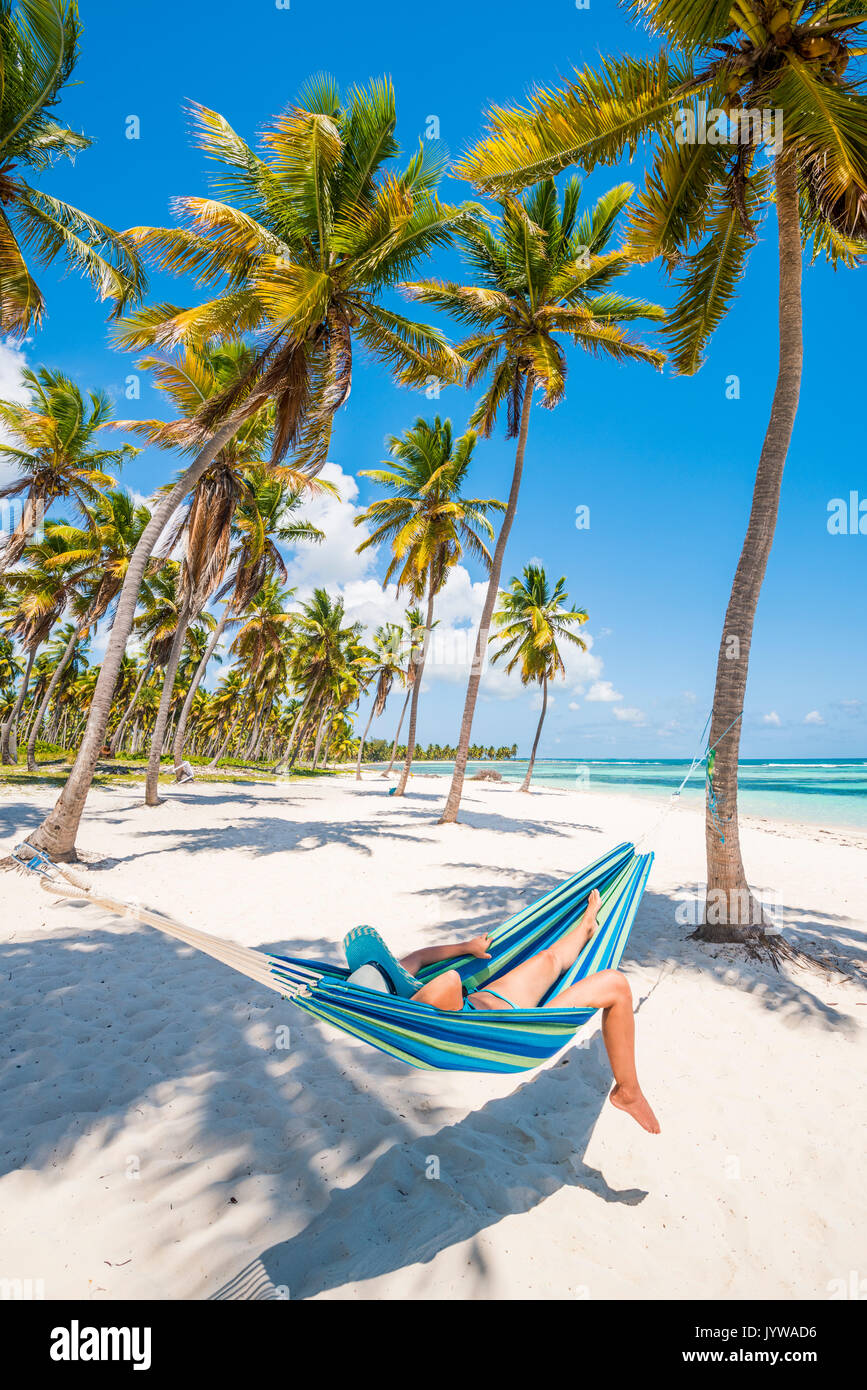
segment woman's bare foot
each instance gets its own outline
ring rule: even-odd
[[[609,1100],[615,1107],[624,1111],[632,1116],[640,1126],[650,1133],[660,1134],[660,1126],[652,1109],[641,1091],[636,1087],[633,1091],[628,1091],[617,1083],[609,1096]]]
[[[593,889],[589,897],[587,906],[578,929],[582,933],[585,944],[590,939],[597,929],[597,915],[601,901],[601,896],[598,890]]]

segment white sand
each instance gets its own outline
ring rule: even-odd
[[[752,821],[743,838],[755,885],[781,900],[789,939],[846,963],[862,983],[810,969],[783,973],[689,941],[674,909],[703,874],[702,817],[682,807],[654,833],[657,863],[623,963],[637,1002],[640,1075],[664,1131],[651,1137],[606,1102],[609,1080],[597,1019],[563,1057],[536,1073],[504,1078],[411,1070],[331,1029],[199,953],[82,904],[54,904],[34,883],[0,874],[3,1087],[0,1096],[0,1277],[41,1280],[45,1297],[142,1298],[271,1297],[458,1298],[827,1298],[863,1264],[863,1182],[866,835]],[[358,788],[346,779],[287,784],[166,787],[166,804],[147,811],[135,787],[94,792],[80,837],[96,886],[121,899],[139,898],[200,928],[283,953],[337,959],[342,935],[359,921],[376,924],[398,951],[486,929],[613,844],[642,834],[658,814],[651,802],[581,791],[520,795],[513,786],[469,785],[462,826],[436,827],[443,780],[418,777],[401,803],[372,775]],[[10,850],[56,793],[0,790],[0,855]]]

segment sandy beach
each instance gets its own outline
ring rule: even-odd
[[[742,829],[752,882],[779,910],[785,935],[828,967],[783,970],[686,939],[704,871],[702,815],[682,806],[650,833],[655,867],[622,964],[635,995],[641,1080],[663,1126],[651,1137],[606,1102],[610,1081],[596,1016],[575,1045],[538,1072],[513,1077],[415,1071],[326,1026],[200,953],[80,903],[55,903],[31,880],[0,874],[0,945],[3,968],[0,1219],[1,1275],[32,1279],[45,1298],[135,1299],[280,1298],[839,1298],[862,1263],[865,961],[865,834],[751,820]],[[468,784],[460,826],[436,826],[446,780],[416,775],[403,802],[387,797],[387,783],[375,775],[296,782],[166,785],[164,805],[146,810],[137,785],[93,791],[78,841],[94,886],[250,946],[338,961],[342,936],[357,923],[375,924],[397,952],[486,930],[612,845],[649,832],[660,811],[646,800],[585,792],[518,793],[514,786]],[[0,855],[37,824],[56,792],[0,789]]]

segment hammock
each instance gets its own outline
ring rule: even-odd
[[[426,1004],[346,984],[349,969],[327,962],[276,955],[248,948],[185,926],[162,914],[96,894],[75,874],[25,843],[13,853],[18,865],[40,875],[43,887],[62,896],[81,896],[111,912],[144,922],[228,965],[319,1018],[410,1065],[427,1069],[512,1073],[535,1068],[556,1054],[593,1015],[596,1009],[547,1007],[445,1012]],[[498,980],[503,974],[563,936],[583,914],[590,892],[597,887],[602,895],[597,930],[570,969],[558,980],[541,1003],[547,1004],[575,982],[619,963],[650,872],[653,854],[638,855],[631,844],[620,845],[493,929],[490,960],[465,955],[421,968],[417,978],[425,984],[447,969],[457,969],[467,993]]]

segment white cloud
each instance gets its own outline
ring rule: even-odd
[[[597,680],[591,686],[587,693],[586,698],[588,702],[617,702],[623,699],[622,694],[614,690],[612,683],[606,680]]]
[[[336,485],[339,496],[324,494],[304,499],[296,514],[325,531],[325,538],[320,544],[302,543],[293,552],[288,565],[290,584],[299,588],[299,597],[308,597],[315,587],[335,588],[368,578],[376,566],[375,555],[372,550],[357,554],[357,547],[370,535],[366,527],[355,527],[354,522],[364,509],[356,505],[359,490],[357,481],[334,463],[326,463],[319,477]]]
[[[533,695],[530,702],[530,709],[535,712],[541,711],[542,705],[542,696],[541,691],[536,691]],[[556,703],[556,697],[549,692],[548,696],[547,705],[549,710]]]
[[[359,488],[356,479],[334,463],[327,463],[320,476],[335,485],[340,496],[326,495],[304,501],[297,513],[326,532],[322,544],[302,544],[293,550],[287,561],[288,583],[296,589],[296,602],[309,600],[315,587],[324,587],[333,595],[342,595],[348,620],[362,622],[369,631],[387,621],[401,622],[411,601],[406,593],[398,596],[394,583],[384,589],[377,574],[382,572],[384,556],[371,549],[359,555],[356,548],[370,535],[367,525],[355,526],[355,520],[365,509],[358,504]],[[445,586],[435,600],[435,625],[427,658],[423,690],[438,682],[460,686],[466,685],[474,652],[477,629],[487,589],[487,579],[474,580],[464,564],[452,569]],[[596,695],[596,699],[620,700],[608,682],[601,682],[602,660],[592,652],[593,635],[582,631],[587,650],[570,647],[564,654],[567,688],[582,695],[586,683],[593,683],[598,690],[612,692]],[[487,661],[479,691],[484,699],[517,699],[525,693],[517,671],[507,676],[504,666]]]
[[[818,710],[812,710],[805,715],[803,722],[807,725],[824,725],[825,721],[821,714]]]
[[[771,711],[771,712],[762,716],[762,722],[769,725],[777,727],[781,726],[781,721],[780,717],[776,711]]]
[[[640,709],[633,707],[627,707],[621,706],[613,709],[612,713],[616,719],[638,726],[644,725],[646,720],[644,712]]]
[[[580,704],[574,701],[570,701],[568,705],[569,710],[574,711],[578,711],[580,708]]]
[[[28,365],[23,346],[8,338],[0,342],[0,399],[24,403],[29,400],[29,394],[22,381],[22,371]],[[4,460],[0,460],[0,487],[12,482],[18,475],[18,471],[13,464]],[[7,442],[10,437],[8,431],[0,426],[0,442]]]

